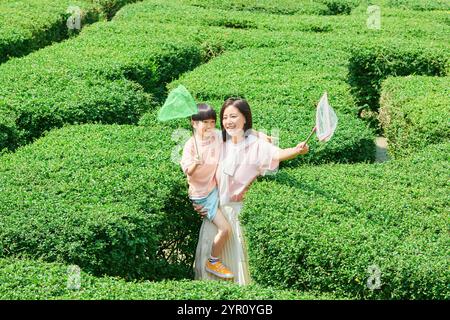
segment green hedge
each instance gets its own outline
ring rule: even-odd
[[[14,154],[7,154],[0,158],[0,232],[1,256],[19,255],[79,265],[82,269],[95,275],[105,274],[130,278],[142,278],[151,279],[192,277],[192,265],[200,222],[198,214],[193,210],[187,195],[187,182],[179,166],[171,161],[171,149],[176,145],[171,139],[172,130],[155,127],[151,129],[135,126],[103,125],[77,125],[51,131],[44,137],[27,146],[19,148]]]
[[[422,11],[443,10],[450,10],[450,5],[449,1],[445,0],[387,0],[387,5],[391,7],[414,10]]]
[[[381,125],[388,140],[388,146],[390,155],[394,156],[400,156],[419,151],[430,144],[448,141],[450,137],[450,128],[448,120],[450,117],[450,102],[449,77],[425,77],[415,76],[413,77],[407,77],[389,78],[383,82],[380,103],[380,114],[379,118]]]
[[[47,263],[40,261],[21,260],[8,258],[9,259],[0,259],[0,299],[17,300],[38,300],[45,299],[70,300],[74,299],[81,300],[136,300],[245,300],[323,300],[336,299],[335,295],[309,292],[302,292],[291,290],[279,290],[268,288],[255,284],[243,286],[224,281],[190,281],[186,280],[153,282],[148,281],[136,282],[127,282],[122,279],[108,277],[96,278],[81,269],[79,280],[79,290],[69,288],[77,282],[71,280],[74,276],[67,265],[56,263]]]
[[[152,109],[152,100],[164,97],[164,84],[170,81],[177,75],[198,65],[203,59],[201,47],[192,40],[185,37],[190,31],[183,27],[157,25],[150,34],[149,31],[155,25],[142,25],[139,21],[131,22],[114,22],[100,23],[84,28],[79,37],[41,50],[21,59],[14,59],[0,66],[0,96],[11,112],[1,115],[14,121],[0,124],[2,128],[0,146],[14,150],[17,145],[11,145],[11,141],[17,141],[18,145],[23,145],[38,137],[46,130],[60,126],[64,123],[82,123],[98,121],[104,123],[137,123],[136,115]]]
[[[182,3],[204,8],[218,8],[228,10],[262,12],[274,14],[290,15],[297,14],[311,14],[326,15],[349,14],[353,8],[357,6],[362,1],[358,0],[286,0],[278,1],[268,0],[260,1],[232,0],[234,1],[226,0],[183,0]]]
[[[67,21],[71,13],[68,12],[69,7],[78,7],[81,11],[81,27],[100,20],[104,14],[109,18],[124,5],[131,2],[135,2],[137,0],[102,0],[98,1],[84,0],[78,0],[74,1],[70,0],[29,0],[25,1],[9,0],[3,0],[0,4],[0,64],[12,57],[19,57],[56,42],[62,41],[71,35],[77,33],[77,30],[70,30],[67,25]]]
[[[443,76],[447,75],[450,69],[449,50],[448,46],[444,47],[431,45],[424,47],[418,46],[417,44],[401,45],[392,40],[388,40],[381,43],[371,42],[361,46],[356,46],[352,51],[349,63],[348,82],[352,87],[352,91],[356,98],[360,107],[372,111],[377,111],[379,107],[379,100],[382,81],[389,76],[426,75],[431,76]]]
[[[258,183],[251,187],[246,197],[242,217],[247,235],[251,273],[257,282],[279,287],[347,294],[359,299],[449,299],[448,242],[448,157],[450,144],[432,145],[413,157],[377,164],[331,165],[283,170],[274,177]],[[381,285],[380,289],[369,290],[366,282],[376,274],[368,271],[372,265],[379,268]]]
[[[373,133],[359,120],[355,118],[356,106],[351,95],[349,86],[345,83],[346,67],[346,53],[338,50],[327,50],[324,43],[320,48],[320,42],[305,42],[303,47],[296,47],[253,49],[245,49],[235,52],[228,52],[210,62],[199,67],[193,71],[185,74],[178,80],[168,85],[170,89],[182,83],[190,90],[197,100],[209,103],[219,111],[224,100],[231,96],[239,96],[247,98],[253,111],[253,120],[255,129],[270,132],[275,129],[279,130],[280,144],[282,148],[291,147],[306,138],[315,123],[315,107],[324,91],[328,91],[330,104],[334,107],[340,120],[336,134],[328,144],[321,144],[311,139],[311,152],[306,156],[290,161],[290,165],[297,165],[301,163],[345,162],[374,161],[374,150]],[[154,114],[143,118],[139,124],[151,125]],[[186,125],[184,121],[167,124],[173,127]],[[329,65],[331,59],[335,64]]]
[[[223,38],[225,34],[232,32],[236,34],[235,38],[238,38],[239,31],[252,30],[252,29],[276,31],[277,30],[295,30],[302,31],[323,32],[330,31],[332,26],[326,19],[315,16],[292,16],[278,15],[262,12],[236,11],[231,12],[223,8],[204,7],[192,6],[187,4],[183,1],[178,1],[150,0],[128,7],[117,14],[114,18],[115,21],[120,20],[139,19],[148,23],[149,21],[169,24],[186,25],[213,26],[226,28],[215,32],[214,37],[218,37]],[[254,34],[253,37],[258,37],[259,42],[265,42],[263,37]],[[248,38],[245,32],[241,32],[239,36]]]

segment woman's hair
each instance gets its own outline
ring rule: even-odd
[[[232,106],[236,108],[244,115],[246,122],[243,129],[246,138],[249,134],[252,127],[252,116],[250,107],[248,103],[245,99],[237,98],[228,98],[223,104],[220,113],[220,124],[222,132],[223,141],[226,141],[227,135],[226,131],[223,125],[223,116],[224,112],[227,107]]]
[[[198,109],[198,113],[191,116],[191,120],[195,121],[212,120],[216,121],[216,113],[214,109],[210,106],[209,105],[204,103],[199,103],[201,104],[197,104]]]

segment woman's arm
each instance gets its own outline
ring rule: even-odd
[[[292,148],[280,149],[279,153],[274,158],[279,161],[283,161],[292,159],[300,155],[306,154],[309,150],[309,146],[303,142],[302,142],[297,145],[297,146]]]

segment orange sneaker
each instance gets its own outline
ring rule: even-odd
[[[234,277],[233,273],[227,268],[222,264],[220,260],[214,263],[214,264],[207,260],[205,270],[219,277],[227,279],[230,279]]]

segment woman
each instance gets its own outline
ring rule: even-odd
[[[251,183],[260,175],[264,175],[277,169],[280,161],[292,159],[299,155],[308,153],[309,147],[303,142],[292,148],[281,149],[269,143],[263,138],[250,134],[252,127],[252,117],[250,107],[245,99],[230,98],[224,102],[220,112],[220,119],[223,139],[223,143],[218,167],[216,172],[216,176],[219,192],[219,206],[231,226],[232,231],[222,251],[222,260],[230,269],[234,275],[234,282],[244,285],[251,281],[248,269],[247,249],[243,232],[240,225],[239,214],[242,208],[244,195]],[[195,279],[220,279],[205,271],[205,263],[210,254],[211,243],[217,230],[214,224],[204,219],[200,230],[199,241],[197,246],[195,264]],[[201,207],[194,205],[195,209],[202,214],[206,214]]]

